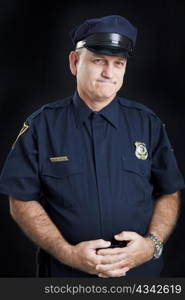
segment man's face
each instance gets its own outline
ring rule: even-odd
[[[84,48],[77,52],[73,52],[73,55],[76,55],[76,62],[73,58],[73,63],[70,59],[70,64],[72,63],[73,67],[72,75],[76,75],[77,81],[77,88],[79,92],[83,95],[85,95],[89,98],[98,101],[112,100],[122,85],[126,67],[126,59],[122,57],[110,56],[96,54]]]

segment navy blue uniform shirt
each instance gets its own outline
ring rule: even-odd
[[[179,170],[164,127],[161,121],[152,111],[141,104],[122,98],[116,97],[112,102],[97,113],[93,112],[80,98],[76,92],[72,97],[45,105],[27,119],[19,137],[12,148],[5,163],[0,180],[0,192],[24,201],[37,200],[43,205],[51,218],[67,241],[74,245],[79,242],[97,239],[111,240],[113,235],[125,231],[133,231],[145,236],[152,217],[156,194],[170,194],[184,188],[184,182]],[[45,265],[47,269],[47,276],[55,277],[65,277],[92,276],[64,265],[60,263],[49,255],[45,255]],[[150,261],[128,272],[126,276],[159,276],[162,265],[162,259]]]

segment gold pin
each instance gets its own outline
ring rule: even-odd
[[[67,156],[62,156],[60,157],[50,157],[50,161],[53,162],[58,162],[65,161],[69,161],[69,160]]]

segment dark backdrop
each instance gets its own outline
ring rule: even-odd
[[[61,1],[30,1],[0,0],[0,148],[0,169],[26,117],[45,103],[70,95],[75,90],[75,80],[69,72],[68,61],[68,52],[73,48],[68,33],[73,26],[81,23],[84,19],[104,16],[110,14],[121,14],[130,20],[139,30],[135,55],[129,62],[124,84],[120,94],[131,99],[138,101],[152,108],[167,125],[167,129],[182,173],[185,174],[185,161],[184,154],[185,144],[184,129],[185,109],[184,98],[185,94],[184,87],[184,67],[185,39],[184,35],[185,21],[185,6],[184,1],[167,0],[163,1],[133,1],[129,0],[115,1],[85,1],[76,1],[68,4]],[[9,215],[7,196],[1,196],[0,217],[1,238],[0,243],[0,277],[31,277],[35,275],[35,246],[24,235]],[[182,201],[181,214],[176,228],[165,247],[165,257],[166,265],[162,276],[168,277],[185,277],[185,245],[184,238],[185,234],[184,193],[182,193]]]

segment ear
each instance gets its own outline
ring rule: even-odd
[[[71,51],[69,55],[69,64],[71,72],[75,77],[77,73],[77,65],[79,58],[79,56],[77,52],[73,51]]]

